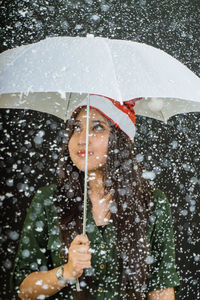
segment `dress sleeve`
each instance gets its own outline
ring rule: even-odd
[[[14,268],[13,272],[11,276],[10,283],[11,289],[14,289],[18,292],[20,284],[24,279],[27,276],[31,273],[37,271],[43,271],[48,270],[51,266],[50,256],[48,255],[47,244],[48,239],[47,232],[47,218],[45,210],[43,206],[43,200],[45,192],[42,192],[42,189],[37,191],[32,201],[27,214],[22,231],[19,243],[17,254],[15,260]]]
[[[170,205],[164,193],[158,190],[155,193],[154,211],[151,218],[151,226],[150,247],[151,251],[149,259],[151,264],[151,275],[148,287],[148,291],[150,291],[174,287],[176,292],[180,292],[180,283],[178,275],[176,271],[175,258],[175,252],[174,237]]]

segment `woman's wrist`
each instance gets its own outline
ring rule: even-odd
[[[77,279],[75,278],[73,272],[70,267],[69,263],[65,263],[67,264],[63,265],[63,276],[68,282],[72,282]]]

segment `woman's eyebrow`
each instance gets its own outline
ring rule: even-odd
[[[102,123],[106,125],[108,124],[104,121],[102,120],[92,120],[93,123]]]
[[[106,125],[108,125],[105,121],[101,120],[92,120],[93,123],[102,123]],[[75,124],[79,124],[83,121],[80,120],[75,120]]]

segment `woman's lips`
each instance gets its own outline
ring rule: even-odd
[[[82,157],[80,158],[84,158],[86,155],[86,151],[84,150],[80,150],[77,152],[77,156]],[[90,151],[88,151],[88,156],[91,156],[93,153]]]

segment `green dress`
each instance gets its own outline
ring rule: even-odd
[[[55,184],[39,189],[33,199],[26,217],[17,252],[14,269],[11,278],[11,287],[18,291],[19,286],[25,277],[34,271],[51,269],[62,265],[64,262],[60,255],[61,240],[59,236],[58,219],[53,202],[53,194],[56,188]],[[91,212],[89,212],[87,222],[87,233],[91,247],[95,251],[92,254],[92,269],[95,280],[91,281],[92,292],[86,295],[75,292],[75,285],[68,285],[59,292],[47,299],[68,299],[115,300],[119,299],[120,282],[121,278],[120,266],[120,262],[116,261],[115,250],[116,229],[111,222],[107,225],[104,234],[101,233],[96,225]],[[154,191],[154,211],[151,217],[151,223],[148,229],[147,237],[150,244],[151,276],[148,287],[148,291],[150,291],[172,287],[175,287],[175,291],[179,290],[180,284],[175,265],[175,253],[171,212],[169,203],[165,195],[159,190]],[[84,285],[84,282],[79,283]]]

